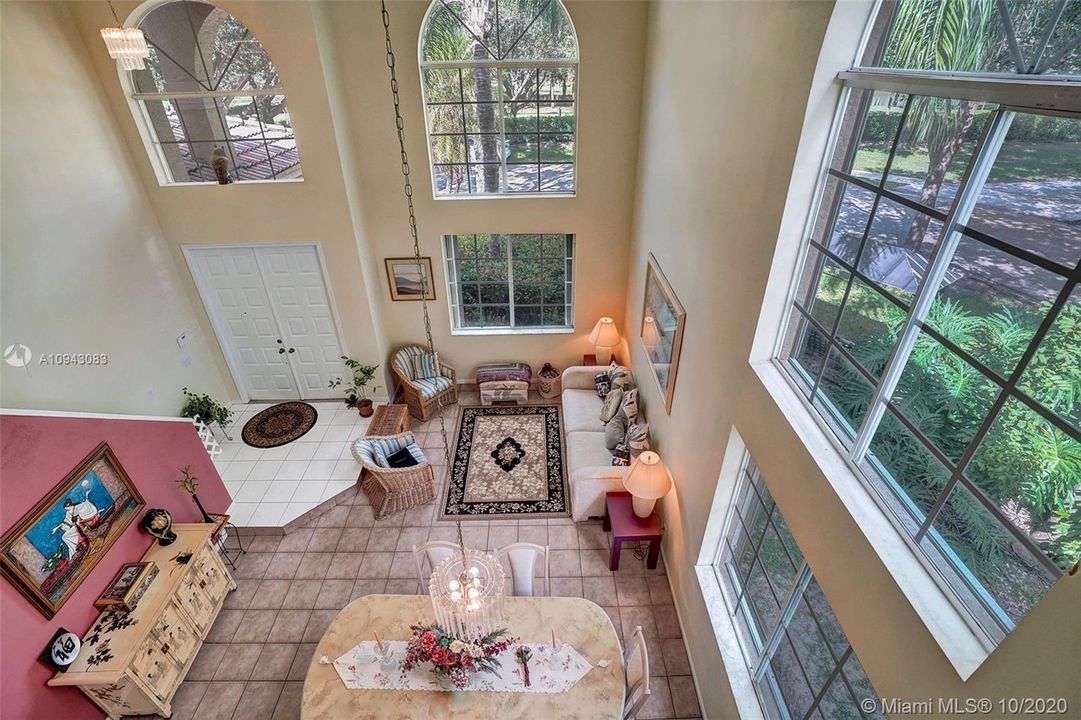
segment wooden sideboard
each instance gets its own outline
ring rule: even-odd
[[[172,527],[178,538],[168,546],[153,545],[142,558],[156,562],[160,572],[132,612],[108,610],[101,613],[84,637],[79,656],[66,672],[58,673],[47,683],[53,686],[78,686],[111,718],[155,713],[170,717],[172,697],[188,671],[228,594],[236,585],[211,543],[214,524],[179,524]]]

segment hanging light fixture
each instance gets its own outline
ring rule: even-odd
[[[481,550],[466,549],[460,520],[456,520],[458,549],[432,570],[429,591],[437,624],[452,636],[474,642],[502,627],[504,615],[505,580],[502,566],[496,558]],[[414,258],[422,283],[430,281],[422,265],[404,132],[389,24],[390,18],[384,1],[380,5],[385,34],[386,56],[394,105],[397,132]],[[435,354],[428,303],[427,287],[422,287],[421,300],[428,352]],[[441,397],[436,410],[443,443],[444,467],[449,471],[451,462]]]
[[[145,69],[145,60],[151,56],[145,37],[141,29],[123,27],[110,0],[108,4],[116,23],[115,27],[101,28],[100,32],[111,58],[119,61],[125,70],[140,70]]]

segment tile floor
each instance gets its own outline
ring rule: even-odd
[[[229,597],[173,703],[173,720],[297,719],[303,680],[317,642],[340,609],[355,598],[374,593],[415,593],[420,590],[410,546],[432,540],[454,540],[455,524],[439,521],[436,502],[375,522],[365,494],[351,490],[358,468],[348,452],[348,439],[363,434],[363,422],[320,406],[320,422],[312,432],[268,457],[245,445],[217,459],[240,511],[249,513],[248,520],[272,517],[280,509],[273,505],[313,504],[319,501],[294,499],[304,484],[322,485],[323,498],[340,495],[331,510],[286,535],[245,536],[248,551],[236,565],[237,589]],[[663,562],[652,571],[626,547],[617,573],[608,570],[610,538],[597,522],[575,524],[568,518],[543,520],[464,521],[463,534],[468,545],[493,549],[522,540],[551,547],[551,595],[587,597],[605,609],[624,639],[641,624],[650,656],[652,694],[639,718],[698,718],[700,713],[686,652]],[[436,420],[413,425],[419,444],[435,453],[441,446]],[[266,498],[278,481],[296,483],[288,501]],[[452,436],[459,408],[447,408],[447,433]],[[287,462],[296,462],[295,478],[277,477]],[[341,462],[351,469],[350,479],[332,477]],[[258,410],[248,408],[237,418],[236,439],[244,421]],[[477,403],[476,394],[462,393],[462,404]],[[349,483],[331,494],[327,488],[331,482]],[[441,463],[436,469],[442,485],[445,474]],[[266,464],[256,471],[258,463],[278,463],[277,470]],[[278,522],[290,510],[281,506]]]

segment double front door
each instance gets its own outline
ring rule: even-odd
[[[186,253],[201,295],[239,390],[250,400],[316,399],[338,397],[340,393],[329,388],[330,381],[344,374],[342,344],[322,263],[315,244],[187,247]]]

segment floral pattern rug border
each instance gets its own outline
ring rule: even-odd
[[[524,406],[466,406],[461,409],[451,470],[440,511],[440,518],[475,519],[480,520],[561,517],[569,516],[569,496],[566,480],[561,411],[559,405],[528,405]],[[473,447],[475,426],[478,418],[497,416],[521,416],[538,415],[544,417],[545,433],[545,460],[547,479],[547,499],[535,501],[508,500],[475,502],[466,501],[468,472],[471,461],[493,462],[491,447]]]

